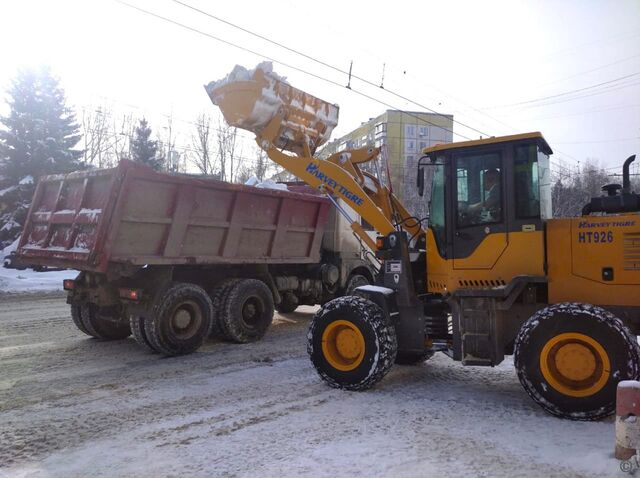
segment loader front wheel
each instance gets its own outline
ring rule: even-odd
[[[210,297],[202,288],[197,285],[189,283],[173,283],[158,292],[150,316],[144,320],[146,338],[155,350],[167,356],[185,355],[193,352],[199,348],[210,333],[213,309]]]
[[[307,351],[314,366],[320,377],[332,387],[350,390],[362,390],[369,389],[386,375],[396,359],[397,345],[395,329],[380,307],[367,299],[355,296],[345,296],[333,300],[324,305],[313,318],[308,334]]]
[[[519,379],[526,391],[543,409],[556,416],[576,420],[597,420],[614,413],[617,382],[623,380],[640,378],[640,347],[636,339],[617,317],[602,308],[586,304],[574,303],[561,303],[544,308],[532,316],[523,326],[516,339],[514,361]]]

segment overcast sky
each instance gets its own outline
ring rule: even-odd
[[[153,118],[159,129],[163,114],[174,114],[177,128],[184,130],[178,144],[188,145],[189,123],[200,111],[214,111],[201,85],[222,77],[238,64],[251,68],[268,57],[274,60],[274,70],[300,89],[340,105],[340,123],[333,136],[337,137],[389,108],[419,111],[426,107],[455,116],[454,140],[541,130],[555,151],[555,164],[568,168],[587,158],[596,158],[605,168],[620,165],[629,154],[640,153],[640,0],[511,1],[332,1],[181,1],[330,65],[325,66],[194,11],[171,0],[131,0],[127,2],[257,53],[253,54],[138,11],[112,0],[0,0],[0,88],[4,89],[19,66],[47,63],[61,79],[73,106],[106,104]],[[337,70],[347,70],[353,60],[353,74],[379,85],[385,63],[384,90],[354,79],[348,91],[346,75]],[[365,98],[361,92],[386,104]],[[401,99],[391,93],[397,93],[411,100]]]

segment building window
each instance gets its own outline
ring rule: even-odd
[[[377,124],[376,124],[374,129],[376,137],[378,135],[380,135],[385,134],[387,130],[387,123],[379,123]]]
[[[416,142],[413,140],[407,140],[405,143],[405,150],[408,152],[415,152]]]
[[[405,125],[405,136],[411,138],[415,138],[416,132],[416,130],[415,125]]]
[[[428,127],[424,126],[420,126],[419,129],[419,135],[421,138],[424,137],[428,137]]]
[[[427,141],[420,141],[419,144],[419,150],[421,153],[423,149],[427,147]]]

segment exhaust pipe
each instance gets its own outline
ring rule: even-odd
[[[630,166],[635,160],[636,156],[632,155],[626,160],[623,166],[623,187],[622,189],[624,193],[629,193],[631,188],[630,181],[630,175],[629,170]]]

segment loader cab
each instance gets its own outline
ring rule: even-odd
[[[418,177],[423,176],[426,168],[433,168],[429,207],[430,212],[427,236],[427,283],[429,292],[451,293],[460,288],[489,288],[506,286],[516,274],[544,275],[544,221],[551,217],[551,199],[549,173],[549,155],[553,152],[539,132],[519,135],[440,145],[424,149]]]

